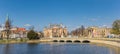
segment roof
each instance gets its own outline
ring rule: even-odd
[[[61,24],[50,24],[46,27],[44,28],[64,28],[66,27]]]

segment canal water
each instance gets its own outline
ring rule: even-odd
[[[114,47],[116,48],[110,47],[108,47],[104,45],[94,44],[87,44],[73,43],[23,43],[19,44],[0,44],[0,54],[120,54],[119,49],[120,48]]]

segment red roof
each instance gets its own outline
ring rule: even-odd
[[[21,31],[26,31],[26,29],[24,28],[19,28],[16,30]]]

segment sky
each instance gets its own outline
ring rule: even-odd
[[[10,19],[11,19],[13,27],[14,26],[29,28],[31,25],[35,27],[36,30],[41,31],[42,31],[44,27],[49,25],[50,24],[61,24],[65,25],[68,29],[70,31],[83,25],[86,27],[93,26],[101,26],[99,27],[106,26],[111,27],[114,20],[119,19],[120,19],[120,0],[0,0],[0,24],[4,24],[4,23],[6,19],[7,14],[8,14]]]

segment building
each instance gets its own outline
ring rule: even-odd
[[[89,37],[106,37],[110,34],[111,28],[103,27],[89,27],[93,30],[90,32],[89,33]]]
[[[25,28],[21,28],[15,27],[11,29],[10,39],[11,38],[26,38],[27,36],[27,32]]]
[[[8,38],[6,39],[11,38],[22,38],[27,37],[27,32],[25,28],[13,27],[11,25],[11,21],[9,20],[9,16],[7,15],[5,23],[5,25],[1,26],[0,27],[0,38],[4,39]]]
[[[43,33],[44,33],[44,37],[47,38],[60,37],[62,38],[67,36],[67,28],[61,24],[50,24],[49,26],[45,27]]]
[[[23,28],[13,27],[15,28],[11,28],[10,31],[9,38],[26,38],[27,36],[27,32],[25,28]],[[0,33],[0,38],[6,39],[7,38],[7,34],[5,28],[4,27],[0,29],[1,30]]]
[[[0,38],[2,38],[2,36],[5,36],[5,31],[4,33],[5,27],[1,26],[0,27]]]

